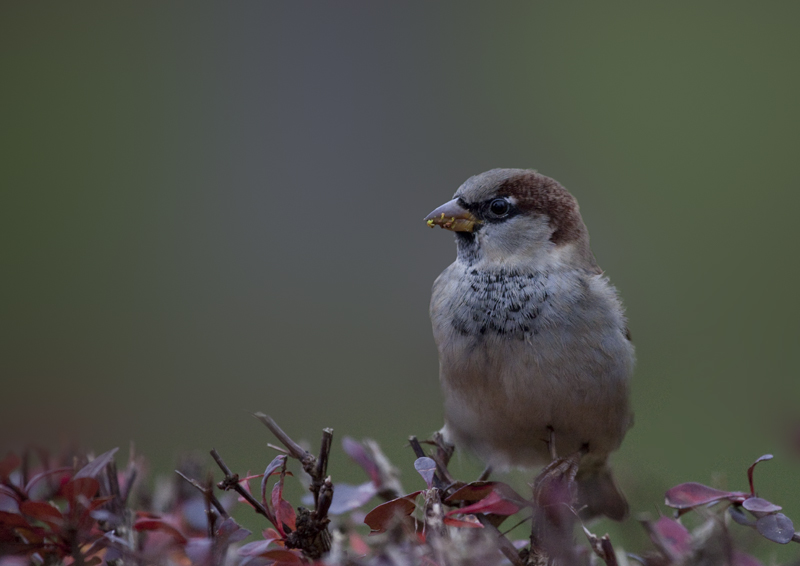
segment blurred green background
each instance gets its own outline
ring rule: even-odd
[[[430,3],[385,3],[4,3],[0,11],[2,245],[0,450],[31,442],[56,447],[72,440],[100,451],[134,442],[160,472],[169,472],[179,451],[217,448],[235,469],[264,469],[270,437],[248,412],[268,412],[294,436],[317,442],[323,425],[342,435],[374,437],[404,470],[407,487],[417,486],[407,435],[425,436],[442,425],[437,363],[427,312],[431,283],[456,254],[450,233],[428,230],[421,218],[448,198],[467,177],[493,167],[531,167],[559,180],[579,198],[597,258],[625,300],[639,359],[632,397],[637,419],[614,463],[635,512],[655,512],[667,487],[690,480],[743,490],[750,461],[769,451],[777,456],[755,473],[760,492],[800,522],[799,465],[786,431],[798,416],[800,311],[797,289],[800,120],[800,5],[792,2],[578,2]],[[639,550],[640,528],[633,519],[612,533],[631,550]],[[335,479],[361,480],[338,452],[331,469]],[[795,550],[769,545],[756,550],[764,558],[789,556]],[[457,465],[467,477],[480,467],[464,457]]]

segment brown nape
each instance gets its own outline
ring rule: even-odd
[[[587,232],[579,212],[578,204],[574,197],[555,180],[532,171],[511,178],[505,181],[500,185],[498,194],[516,197],[520,209],[524,212],[534,212],[547,215],[554,230],[550,240],[556,245],[580,240]]]

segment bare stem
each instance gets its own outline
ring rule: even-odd
[[[270,416],[259,412],[254,414],[257,419],[261,421],[288,450],[290,455],[301,462],[305,470],[307,464],[315,460],[314,456],[304,449],[287,435]]]
[[[254,508],[256,512],[262,515],[275,524],[275,519],[269,511],[245,489],[239,482],[239,475],[233,473],[215,449],[211,449],[210,453],[212,457],[221,469],[225,475],[225,478],[217,484],[218,488],[225,491],[233,489],[241,496]]]

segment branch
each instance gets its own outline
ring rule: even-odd
[[[305,471],[314,477],[307,467],[314,465],[316,458],[289,437],[277,424],[271,417],[265,414],[258,412],[253,415],[262,422],[287,449],[290,455],[301,462]]]
[[[513,566],[526,566],[525,562],[520,558],[518,549],[501,533],[497,527],[492,524],[491,518],[483,514],[475,514],[476,518],[480,521],[486,531],[494,537],[500,550],[507,559],[511,562]]]
[[[217,483],[217,487],[222,490],[226,491],[233,489],[249,503],[254,508],[256,512],[267,518],[270,522],[275,523],[275,519],[270,512],[243,487],[239,482],[239,478],[238,474],[234,474],[220,456],[216,449],[212,449],[210,453],[212,457],[221,469],[225,475],[224,479]]]
[[[195,480],[188,477],[178,470],[174,470],[177,474],[186,481],[201,492],[215,507],[222,517],[228,518],[228,514],[222,505],[213,493],[213,490],[202,485]]]

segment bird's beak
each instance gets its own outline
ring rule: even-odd
[[[457,232],[473,232],[482,222],[475,217],[467,210],[458,204],[457,199],[453,199],[437,208],[428,215],[424,219],[428,225],[432,228],[437,225],[443,228]]]

